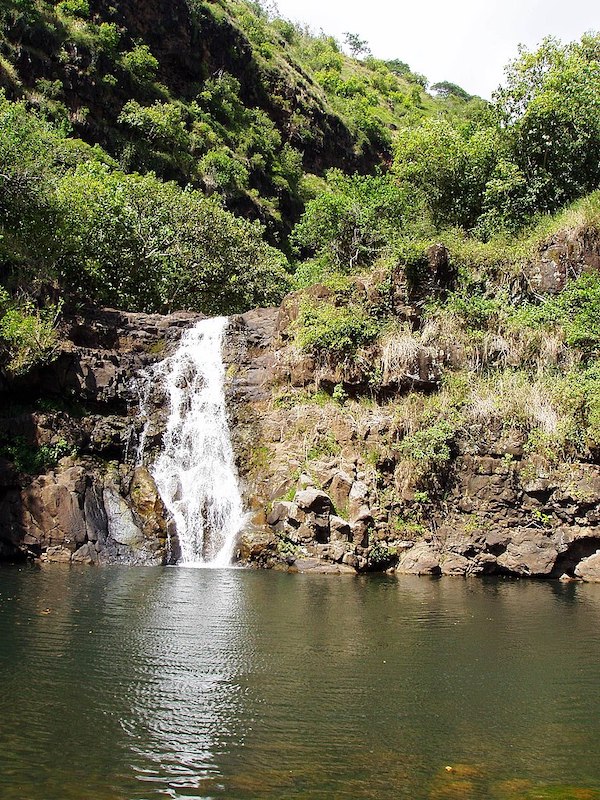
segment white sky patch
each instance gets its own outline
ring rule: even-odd
[[[579,39],[585,31],[600,30],[600,2],[595,0],[510,0],[418,0],[411,2],[391,2],[387,0],[370,0],[358,3],[339,0],[276,0],[281,16],[306,24],[317,33],[321,29],[342,41],[344,32],[349,31],[368,41],[374,56],[385,59],[397,58],[408,63],[412,70],[423,74],[433,83],[443,80],[454,82],[469,92],[488,98],[502,81],[504,66],[517,55],[517,48],[520,43],[534,49],[546,36],[551,35],[565,42]]]

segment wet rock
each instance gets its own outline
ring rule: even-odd
[[[61,546],[51,546],[46,548],[44,555],[44,560],[53,563],[68,563],[71,561],[72,553],[69,549]]]
[[[86,488],[84,499],[84,514],[86,529],[86,534],[89,541],[94,542],[98,541],[105,542],[108,535],[108,522],[102,494],[103,491],[99,479]]]
[[[367,560],[363,557],[351,552],[347,553],[343,556],[342,563],[356,570],[361,570],[366,568],[367,564]]]
[[[134,550],[141,548],[144,542],[144,537],[142,532],[135,522],[131,509],[123,497],[111,485],[104,488],[103,496],[104,506],[106,513],[108,534],[111,539],[119,545],[123,545]]]
[[[71,559],[72,563],[77,563],[89,565],[97,563],[98,559],[97,551],[92,543],[87,543],[74,552]]]
[[[167,512],[159,493],[155,481],[145,466],[139,466],[134,469],[131,485],[129,491],[129,495],[133,512],[146,540],[155,540],[159,542],[167,537]]]
[[[253,529],[244,531],[240,539],[238,546],[238,559],[245,562],[261,566],[268,566],[275,560],[279,560],[277,554],[277,547],[278,539],[271,533],[266,531]]]
[[[231,379],[227,390],[237,402],[256,403],[269,399],[273,375],[277,368],[276,357],[272,346],[277,332],[278,309],[256,309],[241,315],[232,317],[225,335],[223,351],[224,362],[228,365]]]
[[[294,571],[299,572],[308,572],[315,571],[319,569],[323,566],[321,560],[317,558],[299,558],[294,561]]]

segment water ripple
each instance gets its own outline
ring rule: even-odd
[[[600,693],[597,682],[600,653],[600,587],[508,581],[451,581],[381,578],[337,579],[228,570],[112,569],[101,570],[0,570],[0,673],[2,688],[0,796],[5,800],[137,800],[199,798],[367,798],[502,797],[600,797]]]

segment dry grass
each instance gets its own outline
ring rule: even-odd
[[[419,337],[407,330],[385,334],[380,343],[383,381],[386,385],[394,381],[399,381],[415,372],[415,363],[423,346]]]
[[[538,429],[548,436],[558,436],[561,424],[561,415],[557,404],[552,396],[547,383],[541,379],[532,380],[524,373],[507,372],[490,378],[475,380],[472,389],[466,412],[467,421],[472,421],[484,426],[491,426],[495,423],[530,431]]]
[[[492,321],[488,330],[471,331],[460,316],[444,308],[439,311],[425,323],[420,336],[421,345],[437,350],[445,364],[455,369],[465,369],[480,375],[490,370],[519,369],[527,368],[541,375],[550,368],[560,367],[568,370],[580,359],[578,352],[566,346],[562,330],[549,331],[542,328],[534,328],[524,325],[517,326],[509,317]]]

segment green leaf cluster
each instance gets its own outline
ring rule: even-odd
[[[60,304],[56,305],[50,304],[43,308],[37,308],[33,301],[25,296],[12,300],[6,291],[0,287],[0,363],[13,375],[23,374],[33,367],[48,362],[55,352],[58,339],[56,327],[60,312]]]

